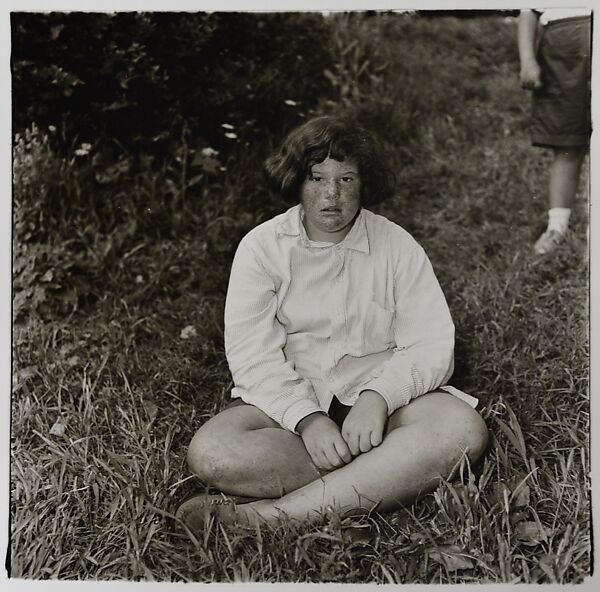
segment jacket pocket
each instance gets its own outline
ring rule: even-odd
[[[394,333],[394,323],[395,311],[386,309],[373,301],[369,303],[365,320],[364,333],[363,331],[366,353],[377,353],[391,348],[395,346]]]

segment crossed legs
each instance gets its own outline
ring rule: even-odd
[[[384,440],[379,446],[354,458],[349,464],[323,475],[316,469],[298,436],[282,428],[258,409],[249,405],[242,405],[224,410],[201,427],[191,442],[188,454],[189,468],[205,483],[215,486],[225,493],[259,499],[239,506],[236,511],[242,521],[256,514],[268,521],[277,519],[282,511],[290,518],[306,519],[328,507],[333,507],[341,511],[370,510],[376,507],[382,511],[391,510],[412,501],[435,487],[442,478],[449,478],[465,453],[473,463],[482,455],[487,443],[487,429],[480,415],[467,404],[445,392],[437,391],[422,396],[392,414],[389,419]]]

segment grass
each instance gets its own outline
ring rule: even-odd
[[[587,199],[584,183],[577,203],[571,239],[556,257],[534,258],[530,247],[544,223],[547,155],[530,147],[527,136],[528,104],[516,81],[515,23],[496,19],[461,20],[442,18],[416,22],[384,16],[362,22],[349,22],[337,41],[342,52],[354,38],[362,44],[352,60],[371,56],[380,74],[361,80],[361,94],[340,94],[339,103],[364,113],[397,154],[402,177],[398,196],[378,209],[411,231],[427,250],[444,289],[457,326],[456,372],[451,384],[480,397],[480,408],[493,436],[489,450],[479,467],[462,467],[461,478],[394,514],[344,518],[328,512],[314,525],[287,524],[261,529],[226,528],[214,522],[197,538],[176,531],[170,515],[178,498],[196,485],[185,469],[186,447],[196,429],[226,403],[231,385],[222,345],[222,310],[232,252],[239,233],[283,207],[273,201],[257,212],[248,193],[237,199],[234,173],[226,192],[230,201],[207,195],[207,208],[219,219],[197,236],[147,239],[114,265],[88,306],[49,323],[34,319],[14,327],[13,341],[11,566],[14,578],[111,579],[202,582],[579,583],[590,575],[590,527],[587,257],[586,249]],[[438,73],[426,98],[405,83],[418,71]],[[345,54],[333,76],[337,80],[362,69]],[[188,338],[182,338],[183,328],[196,328]],[[228,217],[238,216],[232,231]]]

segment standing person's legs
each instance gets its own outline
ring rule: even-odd
[[[573,147],[553,147],[554,158],[550,168],[548,225],[546,230],[538,240],[534,248],[536,253],[541,254],[549,253],[561,243],[567,233],[570,215],[575,200],[581,168],[587,151],[585,147],[571,146]]]
[[[554,208],[572,208],[574,204],[581,169],[587,150],[585,147],[556,147],[553,149],[554,157],[550,170],[549,191],[549,206],[551,210]]]
[[[533,124],[533,145],[552,148],[554,156],[550,169],[548,227],[536,243],[534,248],[536,253],[543,254],[553,251],[563,240],[568,228],[569,219],[575,198],[582,163],[586,154],[591,131],[590,95],[591,18],[583,17],[579,19],[568,19],[553,21],[544,27],[540,40],[538,58],[543,74],[543,86],[533,92],[532,112]]]
[[[234,512],[222,513],[221,519],[254,520],[257,516],[267,521],[276,520],[282,512],[292,518],[305,519],[330,506],[342,511],[381,509],[387,511],[411,501],[435,487],[442,478],[448,478],[466,453],[472,463],[482,455],[487,443],[487,429],[480,415],[467,404],[447,393],[437,391],[420,397],[390,416],[384,440],[381,445],[355,458],[352,462],[325,475],[315,476],[316,471],[299,438],[288,432],[280,434],[265,426],[261,441],[250,434],[255,446],[248,446],[248,430],[229,440],[232,446],[214,444],[212,459],[208,464],[224,486],[234,493],[253,496],[262,491],[271,495],[277,490],[266,483],[265,475],[276,479],[287,493],[278,499],[265,499],[237,506]],[[218,467],[232,468],[232,454],[236,472],[225,475]],[[198,465],[194,468],[192,452],[189,464],[203,477],[203,467]],[[249,465],[251,458],[261,459],[257,465]],[[214,455],[219,449],[224,456],[220,459]],[[294,490],[294,485],[307,481]],[[234,486],[240,480],[242,487]],[[198,512],[205,511],[200,505]]]

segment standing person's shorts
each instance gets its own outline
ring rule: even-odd
[[[591,80],[590,58],[591,54],[591,17],[576,17],[550,22],[542,28],[539,42],[537,59],[542,71],[542,87],[533,92],[532,112],[533,124],[532,143],[536,146],[588,146],[591,132],[590,98]]]

